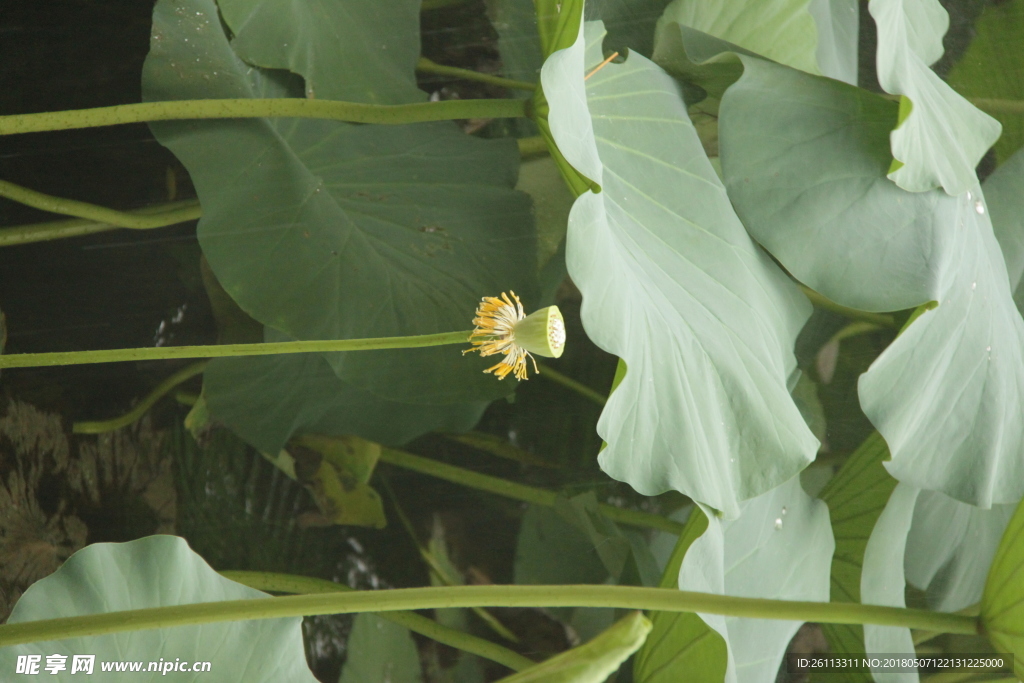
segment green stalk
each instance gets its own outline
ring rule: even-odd
[[[380,461],[465,486],[546,507],[553,507],[558,499],[556,492],[517,483],[465,469],[395,449],[382,447]],[[656,515],[639,511],[620,508],[605,504],[598,504],[602,515],[617,522],[638,527],[654,529],[678,535],[685,526],[672,520]]]
[[[117,227],[135,229],[151,229],[198,218],[200,214],[198,203],[190,202],[184,207],[173,210],[169,216],[167,212],[154,214],[124,212],[84,202],[49,195],[5,181],[0,180],[0,196],[43,211],[71,216]]]
[[[202,373],[208,364],[208,361],[201,361],[183,368],[160,383],[155,389],[130,411],[118,417],[102,421],[86,421],[73,423],[72,433],[83,434],[97,434],[109,432],[130,425],[138,420],[161,398],[175,387],[193,377]]]
[[[141,219],[148,224],[146,228],[158,228],[198,219],[202,213],[199,204],[195,199],[168,203],[131,211],[115,212],[121,216],[115,223],[82,219],[63,220],[15,226],[0,229],[0,247],[4,247],[87,235],[119,229],[123,227],[142,228],[124,224],[135,219]],[[58,213],[70,213],[62,210],[46,209]],[[113,211],[104,207],[103,211]]]
[[[295,98],[277,99],[216,99],[149,102],[79,110],[0,116],[0,135],[87,128],[134,123],[173,120],[257,118],[268,117],[289,117],[327,119],[356,123],[381,124],[405,124],[429,121],[477,118],[515,118],[528,116],[526,101],[517,99],[456,100],[398,105],[381,105]]]
[[[834,312],[854,320],[859,320],[887,328],[896,329],[897,325],[894,318],[890,315],[880,314],[853,309],[834,302],[823,295],[803,285],[799,285],[800,289],[808,298],[815,307]]]
[[[531,137],[516,139],[521,157],[525,158],[537,156],[545,156],[549,154],[548,144],[542,136],[535,136]]]
[[[424,546],[420,542],[413,526],[393,490],[387,478],[382,478],[382,482],[389,496],[397,514],[406,532],[427,565],[434,579],[441,584],[448,586],[463,585],[456,581],[455,577],[450,576],[440,561]],[[481,607],[473,607],[473,612],[496,633],[501,637],[513,643],[520,643],[519,638],[495,617]]]
[[[154,347],[68,352],[33,353],[6,355],[0,355],[0,368],[42,367],[131,361],[252,356],[298,353],[319,353],[349,351],[414,348],[466,343],[472,331],[462,331],[424,335],[342,340],[320,340],[243,344],[167,347]]]
[[[607,398],[595,390],[555,370],[548,365],[538,364],[539,375],[557,383],[575,392],[593,402],[599,405],[603,406],[607,403]]]
[[[1020,100],[997,99],[991,98],[968,98],[972,104],[982,110],[991,114],[1003,114],[1024,115],[1024,101]]]
[[[500,645],[443,625],[431,619],[409,611],[380,612],[379,616],[441,643],[492,660],[518,672],[537,663]],[[231,580],[258,590],[273,592],[299,594],[351,593],[354,589],[347,586],[320,579],[279,573],[247,571],[225,571],[220,574]]]
[[[966,99],[977,108],[990,114],[1005,114],[1024,115],[1024,100],[999,99],[991,98],[973,98],[967,97]],[[878,93],[883,98],[892,101],[898,101],[902,103],[905,99],[909,102],[908,98],[897,94],[883,93]],[[905,116],[901,115],[899,122],[900,124],[904,120]]]
[[[735,597],[658,588],[598,585],[510,586],[471,586],[415,588],[314,595],[305,595],[202,603],[24,622],[0,626],[0,647],[33,642],[60,640],[139,630],[232,621],[332,614],[488,606],[501,607],[594,607],[654,611],[701,613],[750,618],[826,623],[874,624],[976,635],[981,633],[980,620],[967,616],[913,609],[846,603],[804,602]]]
[[[485,83],[511,89],[531,91],[536,89],[536,84],[524,81],[520,81],[482,73],[462,68],[440,65],[422,56],[417,62],[416,69],[418,71]]]

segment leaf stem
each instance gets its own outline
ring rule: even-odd
[[[178,223],[198,218],[200,213],[198,203],[189,203],[188,206],[171,211],[174,215],[168,217],[165,213],[147,214],[124,212],[84,202],[49,195],[5,181],[0,180],[0,196],[43,211],[71,216],[123,228],[136,229],[150,229],[168,225],[168,220]]]
[[[607,398],[595,390],[555,370],[547,364],[538,364],[539,375],[563,386],[575,392],[593,402],[602,406],[606,404]]]
[[[420,57],[416,66],[416,70],[426,73],[430,73],[490,84],[510,89],[533,91],[537,88],[535,83],[510,79],[461,68],[442,65],[436,63],[424,57]]]
[[[79,218],[15,226],[0,228],[0,247],[4,247],[87,235],[129,227],[136,229],[145,229],[163,227],[198,219],[201,213],[199,202],[195,200],[188,200],[157,205],[130,211],[114,211],[121,217],[113,223]],[[124,225],[125,223],[140,218],[148,224],[145,228]],[[44,210],[66,213],[65,211],[48,208]],[[113,210],[102,207],[95,207],[107,211]]]
[[[263,343],[168,347],[152,347],[104,350],[0,355],[0,368],[42,367],[132,361],[272,355],[292,353],[319,353],[348,351],[414,348],[466,343],[472,331],[459,331],[425,335],[339,340],[317,340]]]
[[[409,611],[380,612],[379,616],[441,643],[491,660],[517,671],[533,666],[536,662],[498,644],[443,625],[431,619]],[[258,590],[283,593],[299,594],[352,593],[354,588],[321,579],[280,573],[248,571],[223,571],[221,576]]]
[[[444,565],[428,548],[421,544],[411,521],[406,514],[388,479],[384,477],[381,481],[391,500],[393,506],[407,534],[417,549],[427,566],[430,573],[437,583],[447,586],[464,585],[452,576]],[[495,617],[481,607],[473,607],[473,612],[501,637],[513,643],[520,643],[519,638]]]
[[[178,385],[203,372],[209,361],[201,361],[183,368],[163,381],[148,395],[131,410],[121,416],[101,421],[87,421],[77,422],[73,424],[72,432],[78,434],[97,434],[109,432],[130,425],[138,420],[161,398]]]
[[[394,449],[382,447],[380,461],[465,486],[510,498],[552,508],[558,499],[556,492],[530,486],[487,475]],[[683,525],[661,516],[634,510],[625,509],[605,504],[598,504],[601,514],[614,521],[633,526],[659,530],[678,535],[683,530]]]
[[[898,328],[894,318],[890,315],[869,312],[847,307],[832,301],[823,295],[801,284],[799,287],[815,307],[834,312],[851,319],[865,321],[886,328],[894,329]]]
[[[526,157],[545,156],[549,154],[548,144],[542,136],[532,136],[534,137],[519,138],[517,142],[521,158]]]
[[[475,118],[515,118],[527,116],[527,99],[491,99],[455,100],[397,105],[382,105],[296,98],[277,99],[214,99],[149,102],[79,110],[0,116],[0,135],[87,128],[134,123],[173,120],[255,118],[268,117],[289,117],[327,119],[356,123],[381,124],[406,124],[419,122]]]
[[[1005,114],[1024,115],[1024,101],[1020,100],[997,99],[991,98],[968,98],[971,103],[978,108],[991,114]]]
[[[59,640],[139,630],[230,621],[335,614],[484,606],[505,607],[594,607],[676,612],[691,612],[740,617],[825,623],[875,624],[976,635],[980,633],[980,620],[967,616],[913,609],[846,603],[804,602],[745,598],[658,588],[600,585],[552,585],[546,586],[488,585],[473,586],[414,588],[211,602],[15,623],[0,626],[0,647],[33,642]]]

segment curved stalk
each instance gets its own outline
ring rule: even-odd
[[[115,223],[83,219],[61,220],[0,228],[0,248],[4,247],[87,235],[129,227],[136,229],[146,229],[164,227],[198,219],[202,213],[199,202],[195,200],[185,200],[129,211],[115,212],[123,217]],[[130,217],[143,218],[147,224],[145,228],[123,225]]]
[[[2,625],[0,629],[0,647],[39,641],[61,640],[129,631],[230,621],[334,614],[485,606],[502,607],[596,607],[638,610],[718,614],[726,616],[825,623],[875,624],[976,635],[981,633],[980,621],[975,617],[913,609],[846,603],[804,602],[745,598],[658,588],[601,585],[501,586],[474,586],[414,588],[316,595],[305,595],[204,603],[79,616]]]
[[[251,356],[297,353],[319,353],[347,351],[415,348],[466,343],[472,331],[459,331],[426,335],[340,340],[321,340],[244,344],[168,347],[152,347],[72,352],[31,353],[7,355],[0,355],[0,369],[10,368],[43,367],[131,361]]]
[[[603,406],[607,403],[607,398],[595,390],[555,370],[547,364],[538,364],[539,371],[538,374],[573,391],[587,399],[599,405]]]
[[[863,311],[847,307],[832,301],[823,295],[803,285],[799,285],[800,289],[808,298],[815,307],[834,312],[854,320],[859,320],[887,328],[896,329],[897,325],[893,316],[889,315]]]
[[[129,425],[140,419],[154,404],[175,387],[193,377],[202,373],[208,364],[207,360],[190,365],[178,371],[163,381],[130,411],[118,417],[102,421],[87,421],[77,422],[73,424],[72,432],[78,434],[98,434],[113,431]]]
[[[345,122],[392,125],[431,121],[478,118],[515,118],[527,116],[526,100],[504,99],[455,100],[398,105],[381,105],[295,98],[276,99],[214,99],[149,102],[79,110],[0,116],[0,135],[89,128],[134,123],[176,120],[292,117],[336,120]]]
[[[485,83],[511,89],[534,91],[538,85],[529,82],[510,79],[456,67],[440,65],[422,56],[418,61],[416,67],[417,71]]]
[[[517,139],[517,143],[521,157],[526,158],[537,156],[545,156],[549,154],[547,143],[542,136],[521,138]]]
[[[497,477],[487,475],[394,449],[382,447],[379,461],[465,486],[510,498],[552,508],[558,499],[556,492],[513,482]],[[614,521],[632,526],[654,529],[678,535],[685,526],[665,517],[640,511],[620,508],[600,503],[598,507],[602,515]]]
[[[438,642],[491,660],[517,671],[533,666],[536,662],[495,643],[443,625],[431,619],[409,611],[379,612],[380,617],[401,625]],[[301,594],[350,593],[353,588],[321,579],[279,573],[248,571],[223,571],[221,576],[258,590],[283,593]]]
[[[133,229],[151,229],[198,218],[200,213],[198,203],[190,203],[185,207],[176,209],[170,216],[163,213],[151,214],[124,212],[84,202],[49,195],[5,181],[0,180],[0,196],[43,211],[71,216],[117,227]]]

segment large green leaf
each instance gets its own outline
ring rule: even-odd
[[[829,565],[835,547],[826,504],[809,496],[801,488],[799,476],[744,504],[740,518],[730,522],[710,514],[707,531],[693,543],[683,560],[679,576],[679,589],[737,596],[809,601],[827,601],[829,596]],[[725,639],[730,650],[725,682],[757,683],[774,679],[788,644],[800,626],[799,622],[736,618],[702,614],[701,619]]]
[[[883,435],[894,457],[886,466],[894,478],[918,488],[934,490],[982,507],[1016,501],[1024,492],[1024,426],[1015,414],[1024,394],[1024,324],[1010,297],[1008,277],[980,188],[953,198],[938,190],[918,194],[904,192],[887,182],[881,148],[888,105],[845,85],[745,57],[746,73],[723,99],[721,141],[723,168],[732,198],[753,234],[796,276],[835,300],[857,307],[884,311],[933,299],[941,304],[919,318],[894,341],[859,380],[862,409]]]
[[[788,393],[787,382],[794,370],[793,343],[810,307],[781,270],[753,243],[733,211],[725,191],[702,150],[675,81],[654,64],[634,53],[623,65],[609,64],[583,84],[585,71],[602,60],[600,22],[589,24],[585,49],[583,31],[574,46],[551,56],[543,68],[542,80],[551,105],[549,120],[555,141],[575,170],[599,183],[603,191],[579,196],[570,216],[567,256],[570,275],[583,294],[582,322],[596,344],[623,359],[630,369],[608,402],[597,427],[607,444],[599,460],[605,472],[649,496],[673,488],[734,518],[742,500],[756,496],[796,475],[813,457],[818,445]]]
[[[859,4],[857,0],[811,0],[807,8],[814,19],[818,35],[816,59],[820,73],[825,76],[851,84],[856,84],[858,80]]]
[[[903,331],[860,379],[858,386],[863,411],[885,438],[894,457],[886,468],[900,481],[923,489],[940,491],[960,501],[981,507],[1017,502],[1024,494],[1024,424],[1019,415],[1024,395],[1024,323],[1012,299],[1007,272],[979,187],[972,192],[956,197],[948,281],[936,309],[925,312]]]
[[[985,581],[1001,537],[1014,511],[1014,505],[994,505],[991,509],[985,510],[954,500],[938,492],[922,491],[918,498],[908,538],[904,565],[908,582],[921,590],[926,590],[929,604],[933,609],[951,612],[961,610],[980,601]]]
[[[891,134],[892,155],[897,162],[888,176],[901,187],[915,193],[941,186],[950,195],[960,195],[972,189],[977,183],[975,168],[983,155],[999,137],[1001,130],[999,122],[976,108],[944,82],[928,67],[944,53],[942,39],[948,27],[949,16],[937,0],[870,0],[868,9],[878,28],[878,45],[876,66],[879,82],[886,92],[906,96],[912,105],[911,113]]]
[[[528,197],[514,190],[519,155],[512,141],[486,141],[465,136],[451,123],[382,127],[300,119],[262,120],[155,123],[154,132],[187,166],[205,209],[198,235],[205,253],[221,284],[246,312],[263,323],[298,339],[350,338],[415,334],[467,329],[480,296],[513,289],[530,303],[534,287],[534,271],[519,266],[535,257],[534,237]],[[152,48],[144,69],[145,99],[282,96],[292,91],[279,85],[279,78],[247,65],[232,52],[211,0],[163,1],[155,9]],[[441,348],[328,356],[340,377],[381,397],[408,402],[447,403],[494,398],[515,388],[480,372],[484,364],[461,363],[457,349]]]
[[[808,7],[810,0],[674,0],[666,9],[659,23],[654,59],[660,63],[664,52],[661,42],[680,27],[688,27],[740,47],[747,51],[814,74],[821,73],[817,64],[818,31]]]
[[[725,90],[739,78],[743,68],[738,55],[761,56],[815,74],[819,73],[850,83],[855,83],[857,76],[856,50],[858,25],[857,3],[853,0],[775,0],[771,2],[697,2],[693,0],[675,0],[659,20],[653,60],[675,75],[699,85],[707,95],[707,99],[698,104],[699,109],[714,114]]]
[[[587,643],[557,655],[537,665],[500,680],[499,683],[602,683],[617,670],[620,664],[642,645],[651,629],[651,623],[639,612],[634,612],[616,623]]]
[[[435,406],[406,404],[386,400],[339,379],[325,359],[319,354],[289,354],[277,356],[215,359],[207,368],[204,375],[203,392],[212,418],[227,425],[237,434],[264,453],[277,454],[293,434],[307,432],[334,435],[354,434],[387,445],[400,445],[428,431],[465,431],[472,428],[486,407],[486,403],[454,404]]]
[[[267,597],[260,592],[221,577],[179,537],[153,536],[128,543],[90,545],[71,556],[58,571],[32,585],[18,602],[7,623],[14,623],[146,608]],[[167,672],[145,672],[151,661],[211,662],[210,672],[193,675],[199,681],[204,675],[226,683],[249,683],[290,681],[316,683],[305,662],[300,618],[217,623],[129,632],[13,646],[0,649],[0,669],[13,673],[18,655],[41,655],[45,667],[48,655],[65,654],[67,670],[61,677],[72,675],[72,655],[95,654],[94,681],[123,680],[124,674],[102,673],[104,662],[142,662],[143,671],[132,676],[137,681],[165,681]]]
[[[882,513],[877,519],[864,551],[862,574],[860,578],[860,595],[862,603],[905,608],[905,590],[904,559],[908,532],[910,527],[915,503],[920,490],[901,482],[893,490]],[[910,630],[905,627],[869,625],[863,627],[865,653],[883,652],[914,655],[915,649]],[[917,672],[881,672],[875,671],[876,680],[882,681],[916,683],[918,679]]]
[[[993,644],[1003,652],[1017,654],[1014,671],[1018,677],[1024,677],[1024,658],[1019,657],[1024,650],[1024,582],[1020,579],[1024,574],[1024,500],[1017,507],[1001,540],[986,581],[981,604],[981,616],[986,632]]]
[[[888,134],[896,120],[896,104],[856,88],[806,74],[756,58],[744,57],[745,73],[725,94],[720,111],[719,142],[723,173],[730,197],[749,232],[799,280],[838,303],[860,309],[877,311],[905,309],[939,298],[952,235],[956,201],[940,191],[916,194],[901,190],[885,177],[890,160]]]
[[[420,53],[419,26],[420,1],[416,0],[389,1],[386,13],[373,3],[345,2],[326,0],[219,0],[220,15],[233,33],[232,48],[243,60],[259,67],[289,70],[304,77],[306,97],[313,98],[393,104],[426,100],[426,94],[417,89],[413,72]]]
[[[372,613],[364,613],[356,616],[346,647],[347,656],[340,678],[340,683],[419,683],[422,679],[422,670],[417,648],[408,629],[393,622],[385,620]]]

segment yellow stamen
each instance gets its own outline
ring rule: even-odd
[[[619,53],[616,51],[608,57],[588,73],[585,76],[584,81],[589,80],[590,76],[591,77],[606,66],[606,65],[619,56]]]
[[[527,379],[526,357],[530,355],[527,351],[515,343],[515,324],[525,318],[525,312],[518,297],[510,290],[511,300],[508,294],[502,293],[501,298],[493,297],[483,297],[476,311],[476,317],[472,320],[476,327],[470,337],[470,341],[475,347],[462,352],[478,351],[482,357],[497,354],[506,355],[502,361],[486,370],[503,380],[508,374],[513,373],[517,379],[523,380]]]

